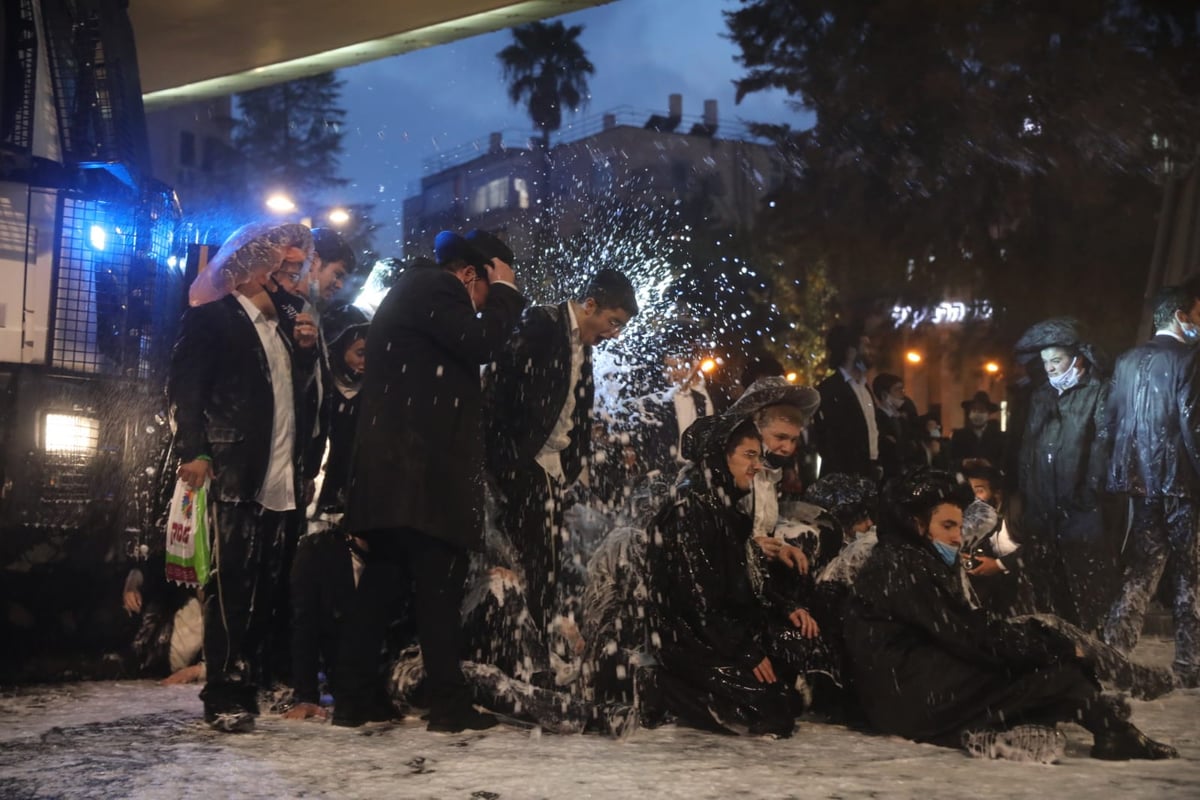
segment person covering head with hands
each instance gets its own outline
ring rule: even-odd
[[[526,301],[513,285],[514,274],[508,263],[486,256],[464,238],[449,231],[438,234],[434,248],[438,263],[416,262],[404,270],[379,306],[368,334],[355,452],[347,490],[344,528],[368,542],[372,558],[399,565],[414,582],[418,633],[430,694],[430,729],[445,731],[490,727],[496,719],[476,712],[459,664],[462,636],[460,613],[465,589],[468,552],[483,547],[484,437],[481,422],[480,366],[496,360]],[[356,615],[343,639],[340,693],[334,724],[357,725],[369,718],[381,647],[388,621],[383,609]],[[371,580],[371,564],[366,565],[363,581]]]

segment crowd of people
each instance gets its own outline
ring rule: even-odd
[[[519,289],[509,246],[491,232],[440,233],[431,260],[417,259],[401,272],[373,315],[330,303],[355,265],[353,253],[333,231],[270,225],[242,232],[213,259],[203,301],[185,313],[167,384],[179,480],[210,489],[213,572],[202,590],[205,721],[220,732],[252,730],[262,689],[284,683],[293,690],[284,716],[357,726],[425,708],[430,731],[452,732],[525,722],[556,731],[620,735],[673,720],[715,732],[787,737],[805,712],[982,756],[1054,761],[1064,750],[1056,722],[1077,721],[1095,735],[1092,756],[1108,759],[1175,757],[1175,750],[1140,733],[1116,688],[1149,698],[1199,682],[1196,499],[1200,494],[1200,380],[1193,341],[1200,330],[1200,292],[1173,286],[1156,299],[1154,339],[1120,358],[1114,375],[1076,321],[1049,319],[1021,337],[1017,355],[1047,380],[1029,389],[1021,429],[1001,432],[995,403],[982,391],[962,403],[965,425],[944,440],[937,416],[919,416],[898,375],[872,374],[870,338],[843,325],[828,332],[830,375],[815,388],[790,383],[768,358],[753,362],[736,399],[714,390],[687,342],[665,347],[661,384],[620,420],[597,415],[592,348],[618,335],[640,311],[632,282],[616,269],[598,269],[575,295],[555,305],[530,305]],[[1163,568],[1167,567],[1178,639],[1173,673],[1129,659]],[[1128,497],[1133,511],[1126,545],[1116,539],[1118,497]]]

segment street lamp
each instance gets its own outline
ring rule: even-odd
[[[335,226],[341,226],[347,224],[351,218],[349,211],[344,208],[338,207],[329,211],[327,217],[330,223]]]
[[[911,364],[916,365],[920,364],[923,359],[921,353],[915,350],[909,350],[905,355],[906,361]]]
[[[984,371],[991,375],[999,374],[1001,367],[997,362],[993,361],[988,361],[984,366]]]
[[[270,195],[265,202],[266,207],[273,212],[283,214],[290,213],[296,209],[296,204],[288,195],[282,192],[277,192]]]

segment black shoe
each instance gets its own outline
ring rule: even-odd
[[[1126,729],[1097,734],[1090,754],[1094,758],[1105,760],[1129,760],[1133,759],[1160,760],[1178,758],[1178,752],[1174,747],[1150,739],[1130,724]]]
[[[498,719],[493,715],[479,712],[472,708],[467,708],[456,712],[447,714],[432,712],[426,729],[431,732],[456,733],[466,730],[485,730],[498,725]]]

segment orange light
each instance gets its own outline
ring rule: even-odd
[[[905,356],[906,360],[911,364],[919,364],[924,360],[920,352],[913,350],[909,350]]]
[[[717,364],[715,360],[711,358],[705,358],[700,365],[700,370],[704,373],[711,373],[716,368]]]
[[[795,383],[798,379],[798,374],[795,372],[790,372],[786,374],[786,380],[790,383]]]
[[[984,369],[987,373],[991,374],[995,374],[999,373],[1001,368],[999,364],[993,361],[989,361],[984,365]]]

